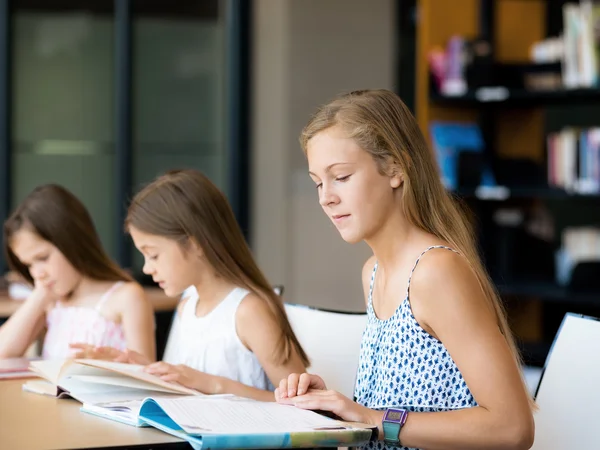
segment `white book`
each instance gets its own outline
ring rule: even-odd
[[[176,395],[204,395],[199,392],[172,382],[167,382],[156,376],[145,372],[144,366],[98,360],[82,359],[69,359],[67,360],[43,360],[31,362],[30,369],[47,381],[43,382],[36,380],[24,384],[23,389],[31,392],[62,397],[71,397],[83,403],[93,404],[129,400],[139,400],[158,393]]]

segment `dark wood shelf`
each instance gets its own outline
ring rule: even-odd
[[[507,282],[495,282],[500,294],[508,296],[531,297],[536,297],[543,301],[569,304],[570,303],[584,305],[596,306],[600,307],[600,291],[574,291],[551,282],[514,282],[508,283]]]
[[[571,105],[600,103],[600,89],[596,88],[574,89],[564,89],[552,91],[533,91],[521,89],[508,89],[504,91],[500,91],[496,88],[481,88],[483,89],[472,90],[461,96],[446,96],[436,93],[430,94],[430,101],[436,105],[445,106],[468,107],[497,106],[504,107],[526,107]],[[491,95],[485,97],[486,89]]]
[[[474,198],[485,201],[501,201],[513,198],[517,198],[526,199],[530,198],[553,199],[559,200],[566,199],[600,199],[600,192],[590,193],[572,193],[561,189],[549,187],[513,187],[500,186],[496,187],[476,188],[461,188],[452,192],[464,198]]]

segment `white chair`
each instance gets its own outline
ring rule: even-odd
[[[522,370],[523,370],[523,376],[526,383],[527,388],[531,396],[535,396],[535,393],[539,384],[539,383],[543,369],[541,367],[531,366],[524,366]]]
[[[540,408],[535,414],[536,433],[533,449],[539,450],[572,449],[585,450],[600,449],[600,426],[598,426],[598,408],[600,408],[600,320],[595,318],[569,313],[564,318],[550,351],[536,394],[536,400]]]
[[[285,308],[292,327],[298,339],[311,361],[308,371],[322,377],[329,389],[335,390],[352,399],[357,371],[361,338],[366,325],[367,318],[366,313],[349,313],[337,311],[324,310],[306,306],[286,303]]]

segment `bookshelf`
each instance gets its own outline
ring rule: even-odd
[[[483,37],[492,43],[494,63],[500,65],[528,64],[531,45],[547,37],[557,35],[562,28],[562,0],[417,0],[418,18],[416,29],[416,88],[414,110],[420,126],[429,140],[429,124],[434,121],[478,122],[484,138],[486,158],[491,161],[518,159],[530,161],[536,172],[524,170],[524,182],[483,189],[476,187],[459,187],[453,193],[464,200],[472,211],[475,219],[482,256],[506,304],[512,326],[521,344],[525,361],[537,365],[542,364],[564,313],[570,311],[600,317],[600,284],[587,283],[585,288],[562,286],[556,283],[554,255],[560,243],[562,229],[573,226],[600,225],[600,193],[577,193],[538,182],[547,172],[547,136],[567,126],[586,127],[600,127],[600,88],[585,88],[538,91],[510,88],[503,89],[469,88],[464,95],[449,97],[436,92],[429,68],[428,57],[430,50],[445,47],[452,36],[459,35],[467,39]],[[551,216],[555,228],[552,241],[529,243],[520,230],[499,227],[493,220],[499,210],[520,211],[527,216],[541,209]],[[584,273],[583,278],[593,276],[593,271]]]
[[[480,93],[486,90],[470,90],[464,95],[455,97],[451,97],[432,92],[429,96],[430,103],[437,106],[481,108],[487,106],[495,108],[501,107],[508,108],[530,108],[533,106],[559,106],[583,104],[596,104],[600,103],[600,89],[592,88],[582,88],[580,89],[564,89],[553,91],[537,92],[533,92],[522,89],[510,89],[501,92],[501,97],[496,99],[484,100],[480,99]]]
[[[554,302],[567,303],[570,305],[578,307],[582,305],[591,306],[600,308],[600,297],[597,292],[573,291],[550,282],[538,282],[534,281],[526,282],[512,282],[506,283],[496,280],[496,285],[500,293],[504,295],[531,297],[539,297],[540,300],[546,302]]]
[[[562,189],[551,187],[527,187],[511,186],[510,188],[503,186],[489,188],[461,188],[452,192],[461,197],[467,199],[476,198],[481,201],[502,201],[510,198],[517,199],[528,199],[535,198],[542,199],[567,200],[590,199],[600,199],[600,193],[581,194],[568,192]]]

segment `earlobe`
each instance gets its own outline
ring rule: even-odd
[[[395,189],[399,187],[403,184],[403,175],[401,174],[394,174],[390,179],[390,184],[393,189]]]

